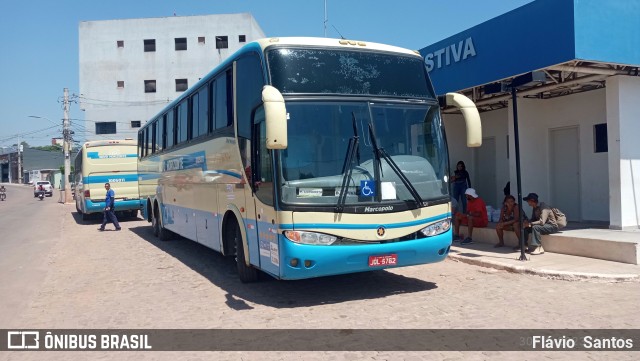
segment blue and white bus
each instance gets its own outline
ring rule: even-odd
[[[75,157],[74,167],[75,197],[76,209],[84,221],[91,213],[102,213],[105,207],[105,197],[106,191],[103,184],[109,182],[116,195],[115,206],[116,212],[135,218],[141,208],[141,200],[139,195],[137,167],[137,142],[131,138],[122,140],[102,140],[85,142]]]
[[[168,240],[175,233],[235,258],[242,282],[256,281],[260,270],[278,279],[299,279],[437,262],[446,259],[452,239],[447,145],[439,106],[449,104],[461,109],[467,124],[467,145],[479,146],[481,142],[480,118],[474,104],[463,95],[451,93],[439,99],[433,89],[423,59],[414,51],[368,42],[320,38],[266,38],[246,45],[162,110],[138,132],[140,195],[145,199],[144,216],[152,224],[155,235]]]

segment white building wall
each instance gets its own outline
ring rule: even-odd
[[[610,207],[611,218],[610,227],[616,229],[640,229],[640,105],[640,78],[634,77],[618,76],[608,78],[606,84],[606,96],[608,127],[609,161]]]
[[[483,138],[495,138],[496,152],[496,199],[487,199],[480,194],[488,205],[495,207],[501,206],[503,199],[503,188],[509,180],[509,165],[507,157],[507,108],[493,111],[481,113]],[[483,170],[474,168],[474,148],[470,148],[466,146],[466,133],[465,122],[461,115],[448,114],[443,117],[449,146],[449,154],[451,171],[455,170],[456,164],[460,160],[464,161],[471,178],[472,187]],[[512,194],[515,193],[515,182],[512,182]]]
[[[202,77],[245,44],[265,36],[251,14],[239,14],[213,15],[81,22],[79,28],[79,49],[81,109],[85,110],[85,136],[87,140],[110,138],[135,137],[139,128],[131,128],[131,120],[139,120],[142,124],[182,93],[176,91],[175,79],[188,79],[188,85],[192,86]],[[95,136],[95,121],[116,122],[117,134]],[[228,36],[228,49],[216,49],[216,36]],[[156,39],[156,52],[144,52],[144,39]],[[144,93],[144,80],[156,80],[156,93]],[[187,38],[187,50],[175,51],[175,38]],[[245,35],[247,42],[239,43],[239,35]],[[124,48],[118,48],[116,41],[124,41]],[[124,88],[117,88],[117,81],[124,81]],[[199,37],[205,37],[205,44],[198,43]]]
[[[545,100],[537,99],[518,98],[518,110],[522,187],[523,196],[531,192],[537,193],[542,201],[553,204],[551,197],[550,154],[550,129],[577,126],[579,130],[579,158],[581,171],[578,182],[580,187],[581,211],[578,219],[588,221],[609,221],[609,196],[608,153],[594,153],[594,124],[607,123],[606,96],[605,89]],[[505,109],[481,113],[483,132],[483,138],[496,137],[496,188],[497,200],[486,200],[495,207],[502,202],[503,188],[507,181],[511,181],[511,194],[517,196],[516,171],[513,120],[513,111],[511,105]],[[476,177],[481,170],[469,168],[473,163],[473,150],[465,146],[465,125],[460,115],[445,115],[445,124],[449,145],[450,159],[452,170],[458,160],[465,161],[472,177]],[[509,159],[506,153],[507,135],[509,140]],[[525,205],[524,209],[529,214],[530,208]],[[608,149],[611,151],[611,140]]]
[[[537,193],[543,201],[553,204],[551,185],[550,165],[552,154],[550,154],[550,130],[564,127],[577,126],[579,134],[579,151],[580,173],[577,186],[580,190],[581,213],[573,218],[585,221],[609,221],[609,178],[606,172],[608,168],[608,153],[594,153],[594,124],[607,123],[605,90],[601,89],[568,96],[544,100],[519,98],[518,102],[521,157],[522,190],[523,196],[531,192]],[[514,186],[516,177],[515,166],[515,157],[511,162],[511,179]],[[513,134],[512,109],[510,111],[510,134]]]

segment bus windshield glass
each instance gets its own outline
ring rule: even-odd
[[[421,58],[412,56],[362,50],[318,49],[275,48],[268,51],[267,56],[272,85],[285,94],[325,94],[358,95],[428,99],[436,98],[427,78],[426,68]]]
[[[393,204],[403,202],[417,202],[411,188],[418,193],[420,201],[441,200],[447,198],[447,187],[444,180],[448,155],[437,105],[397,103],[288,101],[286,106],[289,114],[288,129],[288,148],[280,152],[281,194],[283,203],[305,205],[336,205],[343,192],[343,206]],[[381,157],[375,147],[383,150],[388,157]],[[406,179],[402,180],[398,172],[403,173]]]

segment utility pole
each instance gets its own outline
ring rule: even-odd
[[[23,176],[22,168],[21,153],[22,146],[21,142],[21,138],[19,136],[18,141],[18,184],[22,184]]]
[[[325,0],[324,3],[324,35],[325,39],[327,36],[326,32],[327,26],[327,21],[328,23],[327,16],[327,1]]]
[[[64,189],[65,193],[64,200],[65,203],[72,203],[72,197],[70,184],[69,180],[70,170],[70,150],[71,136],[69,118],[69,99],[68,88],[64,88],[63,109],[64,109],[63,126],[63,141],[64,163]]]

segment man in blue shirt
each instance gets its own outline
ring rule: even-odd
[[[100,231],[104,231],[106,225],[109,221],[113,223],[117,231],[122,230],[119,224],[114,211],[115,193],[110,187],[110,183],[105,183],[106,194],[105,201],[105,208],[103,214],[103,221],[101,227],[97,229]]]

